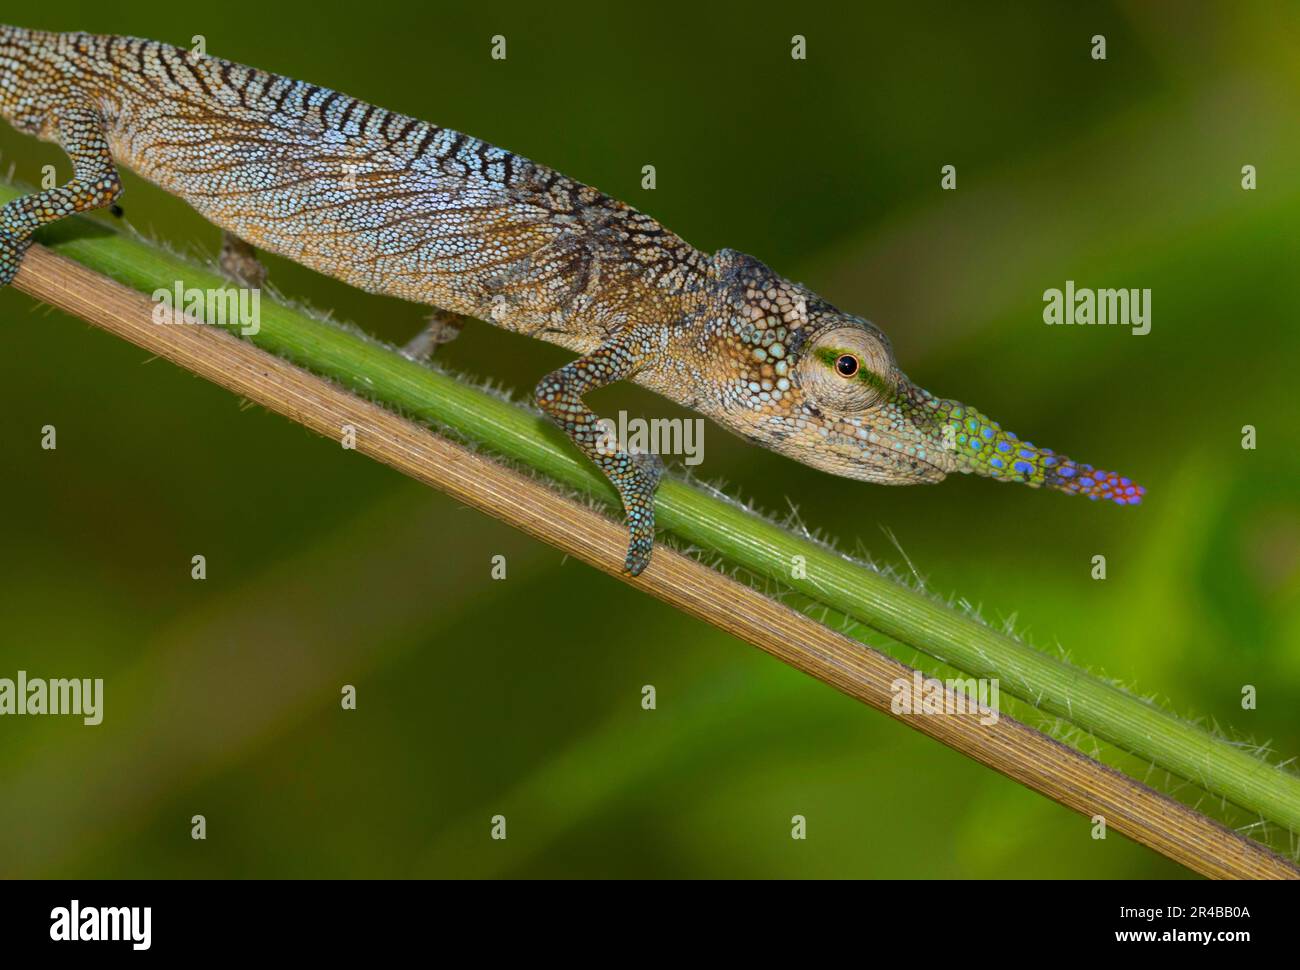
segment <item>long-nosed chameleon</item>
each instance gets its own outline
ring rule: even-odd
[[[589,186],[480,140],[348,97],[333,90],[156,42],[126,37],[43,32],[0,26],[0,114],[18,129],[59,144],[74,163],[71,181],[12,202],[0,209],[0,286],[12,282],[35,229],[56,219],[113,204],[122,190],[116,166],[123,165],[185,201],[227,233],[222,264],[238,275],[256,275],[251,246],[275,253],[367,291],[393,295],[561,345],[581,356],[540,380],[535,400],[618,488],[631,536],[624,568],[638,575],[649,562],[654,539],[653,502],[661,467],[655,459],[604,446],[598,420],[582,399],[589,390],[630,379],[717,421],[748,440],[833,474],[884,484],[936,482],[955,471],[1131,504],[1139,503],[1144,490],[1130,481],[1024,442],[972,407],[931,395],[901,373],[884,332],[734,249],[705,255],[649,217]]]

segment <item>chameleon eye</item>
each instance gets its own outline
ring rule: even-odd
[[[854,377],[858,372],[861,366],[859,358],[852,354],[842,354],[835,360],[835,367],[836,371],[841,377],[848,378]]]
[[[896,370],[887,344],[863,323],[852,320],[838,326],[833,326],[816,335],[810,347],[799,348],[797,361],[791,369],[805,400],[822,409],[840,414],[862,414],[877,406],[885,396],[893,392]]]

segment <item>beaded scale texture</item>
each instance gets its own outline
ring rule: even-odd
[[[654,540],[653,504],[660,466],[654,457],[603,449],[596,417],[582,401],[588,391],[622,379],[633,380],[714,420],[755,443],[839,476],[885,484],[937,482],[952,472],[964,472],[1136,505],[1145,491],[1131,481],[1023,442],[975,409],[919,389],[899,370],[884,332],[735,250],[702,254],[651,218],[589,186],[480,140],[362,102],[332,90],[160,43],[127,37],[48,33],[0,26],[0,115],[20,130],[60,144],[74,165],[68,183],[12,202],[0,209],[0,286],[11,282],[36,228],[66,216],[111,205],[122,192],[116,166],[123,165],[185,201],[227,233],[236,256],[250,245],[280,255],[364,290],[396,296],[564,346],[581,356],[540,381],[536,402],[619,489],[631,537],[625,568],[635,576],[648,565]]]

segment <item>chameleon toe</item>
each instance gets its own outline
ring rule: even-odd
[[[16,276],[23,257],[30,245],[30,240],[19,239],[6,232],[0,231],[0,288],[11,284]]]

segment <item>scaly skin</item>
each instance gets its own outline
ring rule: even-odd
[[[74,163],[74,178],[65,185],[12,202],[0,210],[0,286],[11,282],[36,228],[68,215],[110,205],[122,191],[115,166],[123,165],[179,197],[229,234],[370,292],[394,295],[562,345],[583,355],[540,381],[536,401],[618,488],[626,511],[631,540],[625,568],[635,576],[648,565],[654,540],[653,501],[659,466],[644,457],[600,449],[596,417],[581,400],[593,388],[628,378],[700,412],[754,442],[836,475],[885,484],[936,482],[952,472],[966,472],[1130,504],[1140,502],[1142,487],[1023,442],[975,410],[918,388],[899,370],[885,335],[871,323],[836,308],[747,255],[727,249],[709,257],[630,206],[526,159],[475,139],[309,84],[147,40],[84,34],[51,34],[0,26],[0,114],[17,128],[61,145]]]

